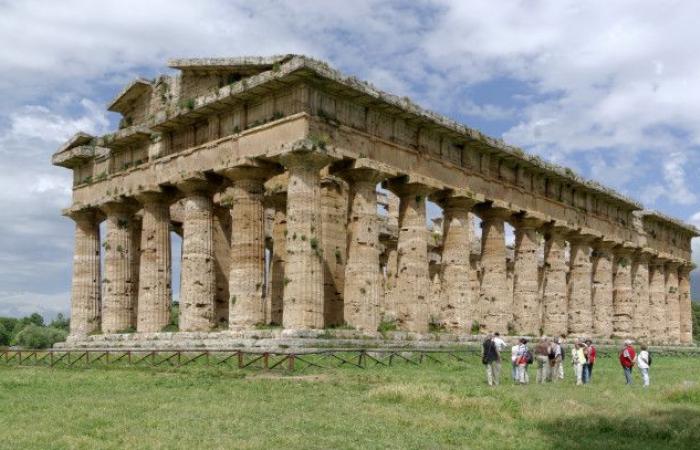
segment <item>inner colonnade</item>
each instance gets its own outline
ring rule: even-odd
[[[400,99],[386,95],[306,57],[293,56],[212,60],[177,60],[170,65],[182,71],[180,76],[131,83],[109,107],[129,119],[117,132],[101,138],[78,134],[54,154],[54,163],[74,170],[73,204],[66,212],[76,223],[72,291],[71,334],[156,333],[169,326],[172,297],[172,258],[181,258],[179,331],[243,330],[270,323],[294,330],[349,327],[373,334],[382,322],[394,324],[398,330],[424,334],[433,329],[459,334],[498,332],[505,335],[568,335],[643,339],[658,344],[691,343],[692,328],[690,308],[690,239],[699,234],[693,227],[656,213],[565,170],[551,166]],[[430,230],[427,226],[427,201],[440,205],[442,216]],[[182,255],[172,255],[170,231],[182,235]],[[514,244],[506,243],[506,227],[514,228]],[[481,233],[474,233],[474,217],[480,218]]]

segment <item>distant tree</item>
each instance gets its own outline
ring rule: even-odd
[[[693,337],[695,341],[700,341],[700,302],[696,301],[691,302],[692,307],[693,323]]]
[[[70,324],[69,319],[66,318],[62,313],[58,313],[58,314],[54,320],[49,324],[49,327],[60,329],[68,331],[69,329]]]
[[[20,346],[20,347],[38,349],[51,347],[54,343],[64,341],[66,338],[68,333],[64,330],[50,327],[39,326],[33,323],[30,323],[23,328],[14,338],[12,344]]]
[[[7,329],[2,321],[0,321],[0,346],[6,346],[10,343],[12,336],[9,330],[7,330]]]
[[[34,324],[41,327],[45,325],[44,320],[44,319],[41,315],[37,313],[33,313],[27,318],[29,323]]]

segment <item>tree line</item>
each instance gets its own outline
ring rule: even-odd
[[[28,316],[20,318],[0,317],[0,347],[9,346],[15,346],[35,349],[52,347],[54,343],[65,341],[69,331],[69,319],[60,313],[51,322],[46,325],[44,317],[36,312]]]

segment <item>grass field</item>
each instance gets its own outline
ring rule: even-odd
[[[594,372],[594,384],[582,388],[572,385],[570,367],[565,382],[552,385],[513,386],[508,379],[510,368],[504,368],[504,384],[497,388],[486,387],[479,357],[473,356],[465,363],[364,369],[352,368],[308,370],[288,375],[250,370],[198,367],[174,368],[76,368],[0,367],[0,448],[95,448],[252,448],[316,449],[345,448],[424,448],[625,449],[700,449],[700,358],[656,357],[652,371],[652,388],[624,387],[622,372],[614,358],[601,359]]]

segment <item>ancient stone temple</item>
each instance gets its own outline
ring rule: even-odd
[[[54,154],[52,163],[74,171],[73,203],[64,213],[75,221],[72,293],[71,334],[75,339],[95,333],[158,333],[170,324],[173,258],[180,260],[179,332],[232,332],[272,324],[291,331],[343,327],[371,334],[386,323],[402,331],[424,334],[432,330],[466,335],[497,331],[503,334],[592,336],[602,338],[635,338],[661,344],[691,343],[689,278],[691,239],[700,234],[694,227],[649,210],[620,194],[413,104],[409,99],[391,96],[308,57],[289,56],[174,60],[168,64],[178,75],[134,80],[107,107],[122,116],[118,131],[99,137],[78,133]],[[427,224],[427,204],[443,214],[430,229]],[[171,251],[171,233],[182,236],[181,254]],[[514,228],[515,245],[506,243],[507,227]]]

